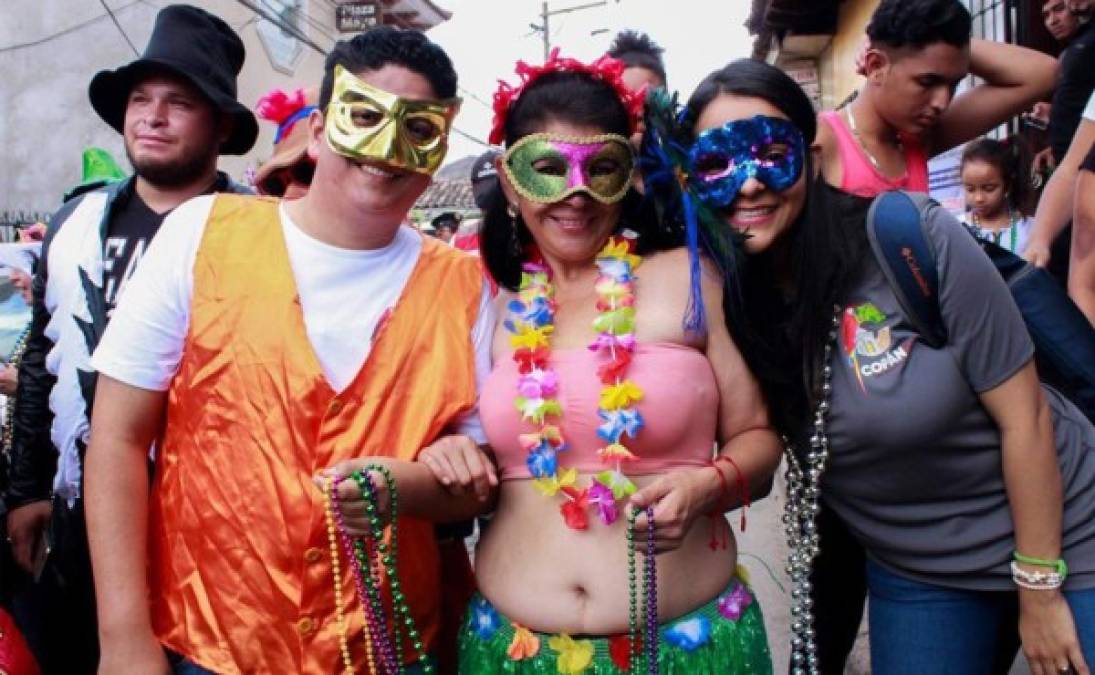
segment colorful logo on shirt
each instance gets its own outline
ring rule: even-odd
[[[908,357],[913,341],[911,337],[895,345],[890,325],[883,325],[888,317],[871,302],[845,308],[842,319],[841,334],[844,353],[856,377],[862,391],[867,394],[865,379],[881,375],[902,364]]]

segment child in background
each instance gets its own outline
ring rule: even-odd
[[[1021,147],[1015,142],[983,138],[969,143],[963,151],[960,172],[965,196],[967,212],[961,218],[979,238],[992,242],[1017,254],[1021,253],[1026,245],[1033,222],[1028,212],[1029,182],[1023,174],[1027,163],[1023,160]]]

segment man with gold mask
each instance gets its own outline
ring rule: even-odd
[[[395,650],[394,659],[410,665],[438,650],[441,566],[433,523],[465,519],[485,509],[492,489],[485,478],[472,494],[451,495],[415,457],[427,445],[455,445],[474,463],[484,440],[477,415],[477,383],[487,374],[494,315],[476,260],[400,225],[444,158],[449,130],[457,108],[455,71],[444,52],[420,33],[379,28],[337,44],[327,60],[318,108],[307,120],[315,172],[308,194],[289,203],[263,198],[204,197],[184,205],[166,221],[92,360],[102,375],[95,412],[97,428],[87,459],[88,518],[103,634],[103,673],[164,673],[169,666],[160,647],[202,672],[329,672],[336,666],[362,672],[370,651],[361,637],[367,611],[355,590],[352,561],[339,551],[337,530],[356,537],[370,526],[359,482],[330,480],[377,463],[394,479],[395,493],[388,491],[384,471],[366,472],[382,522],[394,517],[399,538],[397,562],[404,586],[383,589],[382,619],[393,621],[391,605],[401,604],[418,630]],[[148,489],[142,449],[159,438],[155,485]],[[437,303],[437,288],[445,288],[445,303]]]

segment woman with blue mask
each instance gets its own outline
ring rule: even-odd
[[[664,212],[680,215],[697,250],[715,259],[726,276],[725,308],[728,326],[765,392],[773,418],[789,438],[787,532],[791,545],[793,672],[831,672],[813,646],[824,625],[811,623],[810,610],[818,593],[841,594],[841,588],[811,588],[809,566],[819,551],[816,518],[822,498],[866,551],[873,672],[896,674],[1007,672],[1020,638],[1034,673],[1085,672],[1095,653],[1095,430],[1078,409],[1054,391],[1039,387],[1030,337],[1005,285],[972,238],[937,205],[927,211],[927,233],[937,253],[941,311],[949,340],[934,349],[912,327],[871,253],[864,226],[870,201],[840,193],[816,179],[816,161],[809,149],[816,130],[813,108],[799,87],[780,70],[756,61],[737,61],[705,78],[679,117],[665,98],[648,104],[645,167],[648,193],[657,196]]]

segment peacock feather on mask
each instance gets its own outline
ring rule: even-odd
[[[717,211],[710,208],[699,199],[691,183],[688,158],[693,141],[694,120],[689,111],[678,103],[678,94],[655,88],[647,94],[644,110],[645,127],[639,161],[646,197],[652,200],[660,220],[666,227],[683,229],[690,259],[690,298],[684,321],[684,330],[694,334],[706,333],[706,322],[701,283],[702,269],[700,259],[701,251],[717,266],[724,279],[724,302],[731,306],[740,305],[741,299],[738,275],[742,263],[744,235],[731,228]]]

